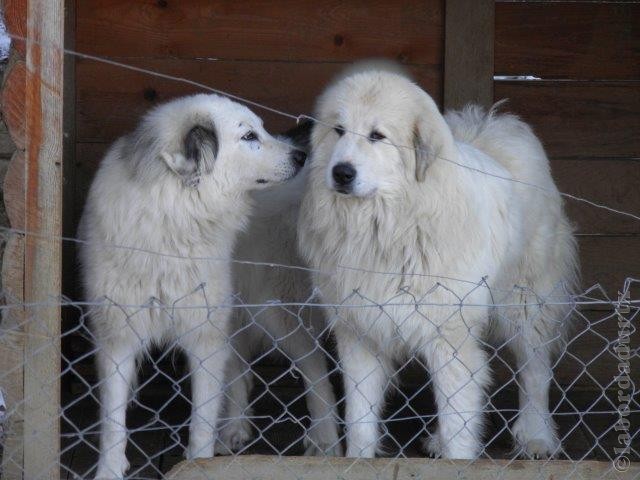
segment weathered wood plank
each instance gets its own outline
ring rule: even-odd
[[[23,456],[24,452],[23,437],[24,422],[23,413],[23,370],[22,366],[23,356],[23,350],[22,337],[14,332],[3,332],[0,336],[0,365],[7,366],[0,375],[0,383],[7,409],[3,423],[3,429],[2,478],[8,480],[23,480]]]
[[[603,79],[640,79],[640,3],[598,2],[498,2],[496,6],[495,29],[495,75],[533,75],[543,78]]]
[[[23,298],[24,238],[21,234],[3,235],[7,241],[4,247],[2,262],[2,285],[3,303],[14,307],[3,309],[0,325],[0,373],[0,388],[4,394],[7,410],[3,443],[2,470],[2,478],[8,480],[23,480],[24,434],[23,402],[24,398],[23,384],[24,372],[24,310],[21,305]]]
[[[587,288],[600,283],[610,297],[616,300],[618,291],[622,291],[626,278],[640,279],[640,236],[630,235],[632,236],[585,236],[579,238],[579,244],[582,273],[582,287]],[[631,291],[632,297],[636,299],[640,298],[640,284],[636,284]]]
[[[24,230],[25,200],[25,156],[23,150],[16,150],[8,166],[4,180],[2,190],[6,212],[10,222],[10,226],[15,229]]]
[[[541,138],[550,156],[599,157],[640,157],[640,114],[640,82],[504,82],[500,81],[495,83],[495,100],[510,99],[504,109],[519,114],[532,125]]]
[[[640,217],[640,160],[614,159],[551,159],[552,174],[560,191],[590,200],[618,210],[630,212]],[[640,234],[640,222],[629,217],[622,216],[567,198],[565,202],[567,213],[571,221],[577,225],[577,233],[586,234]]]
[[[333,0],[318,2],[310,0],[287,2],[251,0],[242,2],[198,0],[186,2],[134,2],[118,0],[97,0],[89,2],[78,2],[77,27],[77,46],[80,51],[105,56],[159,58],[204,58],[224,60],[252,60],[342,62],[373,56],[383,56],[414,64],[440,65],[442,60],[443,24],[443,0],[387,2],[383,0],[348,2]]]
[[[130,60],[138,66],[192,80],[294,114],[311,113],[316,98],[328,83],[345,66],[337,63],[290,63],[193,60]],[[190,85],[91,61],[77,60],[76,69],[77,141],[82,142],[97,142],[112,141],[118,136],[134,128],[141,115],[158,102],[203,90]],[[428,90],[437,100],[441,101],[441,72],[437,67],[423,66],[411,66],[410,70],[420,84]],[[294,125],[294,120],[267,112],[259,108],[249,106],[259,115],[264,118],[267,128],[277,131],[283,131]]]
[[[30,234],[26,236],[25,257],[25,303],[40,304],[26,311],[24,393],[25,425],[24,478],[59,478],[60,352],[60,308],[56,301],[60,294],[61,270],[62,166],[63,118],[63,54],[59,47],[64,42],[64,0],[28,0],[28,21],[26,109],[26,229]]]
[[[3,16],[7,30],[10,34],[24,38],[27,34],[27,0],[3,0]],[[12,46],[18,53],[21,58],[25,58],[26,48],[26,44],[24,40],[12,39]]]
[[[2,478],[9,480],[22,480],[24,476],[24,332],[24,310],[21,305],[24,298],[24,236],[6,231],[2,233],[4,246],[2,258],[1,286],[4,305],[14,305],[3,310],[0,325],[0,387],[4,395],[7,409],[3,442],[2,467]],[[10,226],[19,229],[24,229],[24,173],[25,165],[23,149],[25,145],[25,123],[24,118],[25,100],[26,66],[24,61],[18,60],[10,64],[10,69],[5,75],[0,101],[4,120],[13,148],[17,148],[9,163],[3,185],[3,199]],[[9,33],[20,36],[26,36],[27,0],[5,0],[3,15]],[[12,44],[18,58],[25,58],[25,41],[12,40]]]
[[[395,459],[389,458],[359,459],[339,457],[289,457],[249,455],[237,457],[219,457],[211,459],[199,459],[179,463],[167,474],[167,478],[174,480],[205,480],[221,478],[228,480],[281,480],[285,478],[304,478],[308,480],[344,479],[355,480],[369,480],[373,478],[385,480],[436,478],[456,478],[462,480],[494,480],[499,470],[501,479],[510,480],[520,480],[529,478],[610,478],[631,479],[640,473],[640,466],[632,465],[626,473],[616,474],[610,462],[583,461],[578,463],[567,461],[487,460],[476,460],[470,465],[468,461],[424,458],[409,458]]]
[[[494,64],[493,54],[494,24],[494,0],[478,0],[471,2],[464,0],[446,0],[445,40],[444,89],[444,108],[460,108],[470,102],[477,103],[488,108],[493,102],[493,86]]]
[[[26,63],[22,61],[17,61],[11,66],[10,70],[6,73],[0,100],[3,118],[14,143],[18,149],[25,149],[25,122],[24,118],[25,104]]]

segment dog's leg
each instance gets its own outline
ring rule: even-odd
[[[368,345],[362,344],[363,340],[337,331],[336,335],[339,355],[343,373],[345,386],[345,399],[346,403],[345,412],[347,449],[346,453],[347,457],[360,457],[373,458],[378,447],[379,435],[379,430],[378,426],[380,413],[383,405],[385,389],[388,381],[388,374],[386,366],[386,359],[370,350]]]
[[[188,357],[191,374],[192,394],[192,411],[190,425],[189,445],[187,451],[187,458],[207,458],[214,456],[214,449],[216,426],[221,406],[224,381],[224,373],[229,354],[229,348],[221,337],[213,341],[210,332],[201,332],[196,343],[185,348]]]
[[[428,443],[427,448],[431,454],[440,455],[446,458],[473,459],[479,455],[480,449],[484,391],[489,381],[486,356],[474,338],[465,330],[461,340],[449,341],[445,338],[440,337],[430,342],[423,350],[434,383],[434,394],[438,411],[438,429],[436,435]]]
[[[252,340],[250,335],[246,335],[241,332],[234,337],[233,348],[227,363],[225,382],[224,410],[226,419],[220,423],[220,429],[217,441],[216,453],[225,455],[241,450],[250,438],[252,433],[251,424],[248,418],[250,414],[249,399],[253,384],[254,376],[251,370],[251,353],[249,347]]]
[[[326,360],[318,340],[314,339],[305,331],[291,336],[291,338],[281,346],[286,356],[292,360],[297,369],[301,372],[305,386],[305,392],[307,404],[311,418],[311,425],[305,438],[306,455],[329,455],[334,456],[341,455],[342,451],[338,434],[336,407],[336,401],[332,386],[329,380],[329,374]]]
[[[125,453],[127,440],[126,417],[126,410],[135,373],[136,365],[137,346],[132,344],[119,344],[117,345],[101,345],[96,355],[99,377],[101,430],[100,435],[100,452],[96,478],[101,479],[123,478],[129,466]]]
[[[512,349],[517,360],[519,375],[519,415],[511,430],[518,449],[521,453],[532,458],[547,457],[555,455],[560,445],[556,432],[556,428],[549,411],[549,387],[553,375],[550,363],[550,354],[547,348],[542,347],[534,348],[525,338],[519,337],[518,341],[513,342]]]

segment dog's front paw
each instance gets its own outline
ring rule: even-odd
[[[216,453],[222,455],[231,455],[243,449],[247,443],[252,437],[251,427],[248,421],[243,419],[235,420],[224,426],[219,435],[216,445]]]
[[[440,437],[437,431],[433,433],[430,433],[425,437],[421,439],[423,449],[429,458],[437,458],[441,457],[443,453],[442,448]]]
[[[128,470],[130,466],[128,461],[124,457],[120,459],[109,459],[109,461],[100,461],[98,465],[97,472],[95,476],[95,480],[108,480],[124,479],[126,471]]]
[[[551,421],[544,421],[543,416],[530,414],[526,415],[521,414],[512,427],[512,432],[516,445],[515,449],[518,454],[524,457],[534,459],[542,459],[555,457],[560,449],[560,442]]]

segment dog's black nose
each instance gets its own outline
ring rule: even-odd
[[[291,153],[291,157],[294,162],[300,167],[304,166],[307,156],[307,155],[304,151],[300,150],[293,150]]]
[[[334,166],[332,170],[332,174],[333,178],[337,185],[343,186],[347,186],[351,184],[356,176],[356,171],[351,164],[347,163],[339,163]]]

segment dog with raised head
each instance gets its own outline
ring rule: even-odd
[[[305,161],[306,154],[271,136],[263,127],[262,120],[246,107],[221,96],[200,94],[175,100],[156,108],[147,114],[134,132],[116,141],[103,159],[90,189],[80,226],[82,274],[87,300],[91,304],[90,319],[95,341],[100,393],[100,456],[96,478],[122,478],[128,468],[126,456],[126,408],[133,391],[137,360],[154,345],[181,348],[187,355],[192,385],[192,409],[187,457],[213,457],[216,427],[220,408],[225,366],[230,352],[228,335],[233,292],[231,260],[238,233],[245,227],[252,207],[251,191],[286,181],[296,175]]]
[[[516,117],[472,107],[443,116],[430,96],[403,74],[377,67],[361,67],[342,76],[321,95],[317,104],[309,178],[299,217],[298,234],[299,249],[313,268],[328,272],[315,274],[315,283],[328,307],[345,381],[347,456],[373,457],[378,446],[380,413],[383,407],[385,388],[395,372],[394,364],[416,355],[429,369],[437,409],[438,427],[426,446],[430,453],[450,458],[475,459],[481,452],[484,394],[491,381],[484,339],[492,338],[507,342],[517,359],[520,411],[512,429],[519,453],[532,457],[553,455],[561,447],[549,410],[549,386],[552,380],[552,359],[566,334],[572,291],[577,281],[576,244],[541,143],[526,124]]]

